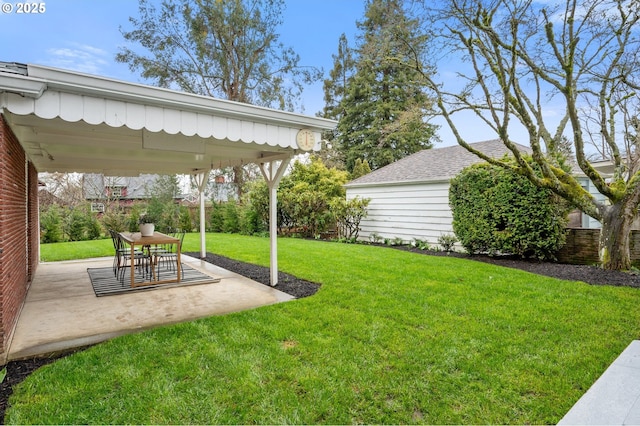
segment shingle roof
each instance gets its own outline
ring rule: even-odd
[[[453,178],[465,167],[485,161],[456,144],[455,146],[423,150],[395,162],[372,172],[350,182],[346,186],[355,186],[373,184],[404,182],[423,182],[447,180]],[[494,158],[500,158],[511,151],[498,139],[470,144],[476,149]],[[517,144],[521,151],[532,152],[529,147]]]

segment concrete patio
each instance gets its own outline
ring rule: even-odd
[[[220,278],[219,282],[189,286],[160,288],[141,292],[101,297],[95,297],[86,268],[111,267],[113,258],[106,258],[40,264],[29,290],[6,354],[6,361],[31,357],[101,342],[120,335],[136,332],[157,326],[250,309],[281,302],[292,300],[292,296],[192,257],[182,256],[182,262],[215,278]]]

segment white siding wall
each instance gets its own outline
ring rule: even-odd
[[[452,221],[452,215],[448,201],[449,181],[431,183],[395,185],[387,185],[347,188],[347,199],[358,197],[371,199],[368,209],[368,216],[362,220],[359,238],[363,240],[369,240],[369,236],[374,233],[384,238],[401,238],[405,243],[409,243],[415,238],[428,241],[431,245],[437,245],[439,236],[447,234],[453,236]]]

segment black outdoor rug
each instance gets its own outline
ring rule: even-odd
[[[178,287],[219,282],[221,279],[211,277],[201,272],[186,265],[182,264],[182,269],[183,273],[179,282],[133,287],[130,286],[130,273],[128,269],[125,272],[124,282],[116,277],[112,267],[100,268],[88,268],[87,271],[89,275],[93,289],[97,297],[127,293],[145,291],[162,288]],[[175,279],[177,273],[162,271],[161,279]],[[140,276],[136,275],[136,284]]]

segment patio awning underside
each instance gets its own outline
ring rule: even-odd
[[[29,158],[40,172],[61,172],[100,173],[111,176],[130,176],[142,173],[189,174],[201,171],[255,162],[265,162],[289,157],[294,154],[292,149],[234,142],[228,139],[204,138],[197,136],[188,137],[181,134],[171,135],[161,131],[154,133],[145,129],[133,130],[123,126],[116,128],[103,124],[92,125],[84,122],[67,122],[59,118],[44,119],[31,115],[4,114],[26,152]]]
[[[315,132],[318,150],[322,131],[335,127],[334,121],[221,100],[28,64],[25,72],[0,72],[0,110],[39,172],[92,172],[115,176],[136,175],[140,173],[191,174],[212,169],[249,163],[262,163],[289,158],[299,151],[296,142],[296,133],[304,127]]]

